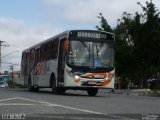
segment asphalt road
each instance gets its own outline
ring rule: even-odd
[[[89,97],[85,91],[68,91],[64,94],[59,95],[55,94],[52,94],[50,90],[43,89],[38,92],[30,92],[24,89],[6,89],[0,88],[0,119],[9,119],[14,118],[30,120],[43,120],[47,119],[52,120],[50,119],[62,120],[66,119],[71,120],[107,120],[105,119],[114,120],[138,120],[144,118],[156,118],[155,120],[160,119],[160,97],[140,96],[130,95],[116,94],[108,93],[103,90],[99,91],[98,95],[94,97]]]

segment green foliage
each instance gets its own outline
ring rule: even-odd
[[[15,83],[14,86],[14,87],[19,88],[26,88],[24,85]]]
[[[160,49],[160,15],[159,17],[160,12],[159,11],[152,2],[152,1],[148,2],[147,0],[146,5],[147,6],[142,6],[140,2],[136,3],[142,8],[143,12],[141,13],[136,12],[135,14],[131,14],[126,12],[123,13],[122,18],[119,19],[116,27],[114,30],[108,25],[107,20],[103,17],[101,13],[98,17],[100,20],[100,27],[96,26],[98,30],[102,30],[107,31],[114,32],[116,36],[115,39],[116,48],[115,50],[116,56],[115,60],[116,66],[116,75],[120,77],[121,82],[126,81],[126,79],[129,79],[136,84],[137,84],[142,88],[147,86],[147,80],[151,75],[155,75],[159,73],[160,71],[160,53],[159,55]]]
[[[10,80],[7,81],[9,87],[13,87],[15,83],[14,81]]]
[[[112,32],[113,31],[107,21],[103,16],[102,13],[99,13],[99,16],[97,16],[100,20],[100,27],[98,26],[96,26],[97,30],[104,31]]]
[[[24,85],[16,83],[15,81],[10,80],[8,81],[7,82],[9,87],[16,88],[26,88]]]

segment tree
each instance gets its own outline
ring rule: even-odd
[[[112,32],[113,31],[111,27],[108,23],[106,19],[103,17],[102,13],[99,13],[99,16],[97,16],[100,20],[100,27],[98,26],[96,26],[97,30],[104,31]]]
[[[115,61],[116,63],[116,74],[121,77],[124,81],[129,78],[133,82],[139,85],[140,88],[146,87],[147,83],[147,79],[152,75],[154,75],[160,72],[160,53],[159,55],[160,47],[160,20],[159,11],[152,2],[152,0],[150,2],[146,2],[146,6],[142,6],[140,2],[136,3],[142,8],[143,12],[144,13],[140,13],[136,12],[135,14],[131,14],[126,12],[123,13],[122,18],[117,21],[119,22],[114,30],[108,25],[107,20],[103,17],[101,13],[99,17],[100,21],[100,27],[97,26],[97,29],[100,30],[110,31],[115,33],[116,39],[115,43],[116,45],[115,49],[116,57]]]
[[[137,16],[140,16],[140,20],[142,21],[139,26],[138,32],[132,32],[131,30],[131,35],[133,36],[134,48],[134,52],[136,60],[137,65],[137,79],[141,80],[140,81],[140,87],[143,88],[143,86],[147,87],[147,78],[152,75],[157,74],[159,71],[159,63],[160,59],[159,55],[160,47],[160,28],[159,13],[158,9],[156,9],[155,5],[154,5],[151,0],[150,2],[146,2],[146,7],[142,6],[139,2],[138,5],[140,5],[143,10],[143,13],[141,14],[137,13]]]

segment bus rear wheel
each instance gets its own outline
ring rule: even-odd
[[[29,76],[28,79],[28,90],[30,91],[34,91],[34,87],[32,85],[31,76]]]
[[[96,96],[98,92],[98,89],[96,88],[91,88],[87,90],[88,95],[91,96]]]
[[[56,93],[56,81],[55,74],[53,72],[50,77],[50,85],[52,89],[52,93]]]

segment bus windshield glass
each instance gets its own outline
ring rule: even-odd
[[[69,65],[83,67],[88,67],[93,68],[91,67],[98,68],[110,68],[114,67],[114,45],[113,41],[108,42],[103,40],[104,41],[98,41],[94,40],[90,41],[80,40],[71,40],[70,43],[70,47],[68,55],[68,61],[67,59]]]

